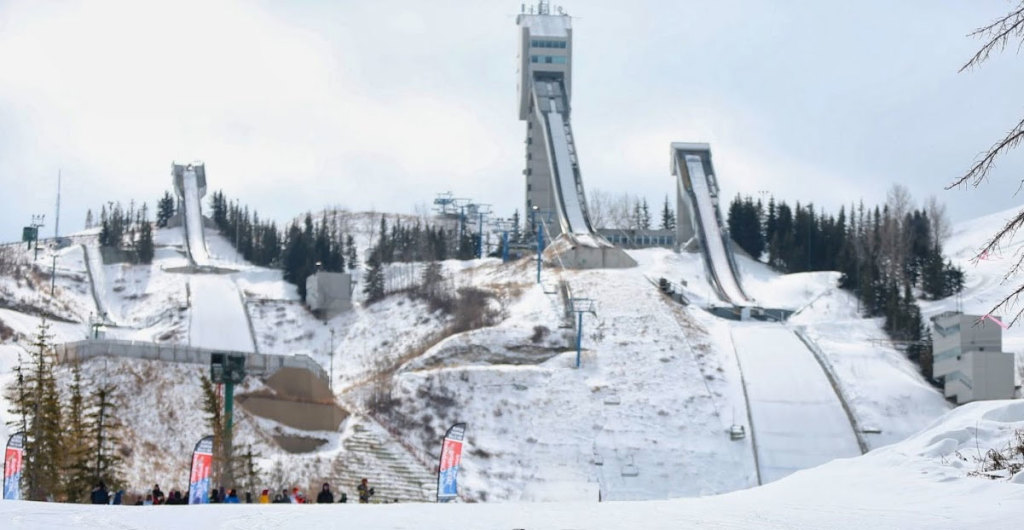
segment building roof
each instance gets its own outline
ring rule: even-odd
[[[529,29],[531,37],[551,37],[568,38],[571,27],[571,18],[567,15],[550,15],[520,14],[517,19],[517,23]]]

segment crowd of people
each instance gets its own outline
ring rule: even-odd
[[[270,489],[265,489],[256,497],[250,492],[245,492],[241,498],[236,489],[216,488],[209,492],[208,503],[238,504],[245,503],[269,504],[273,503],[314,504],[330,504],[336,502],[336,498],[329,483],[325,482],[313,501],[297,487],[290,489],[284,488],[278,493],[271,493]],[[129,504],[141,506],[148,505],[189,505],[188,496],[175,488],[165,495],[158,484],[144,494],[134,494],[130,500],[123,490],[119,490],[112,495],[102,481],[96,484],[90,495],[92,504]],[[375,489],[369,485],[368,480],[364,477],[356,487],[359,503],[368,505],[375,494]],[[340,492],[336,503],[348,503],[348,497],[345,492]],[[395,498],[392,503],[398,503]]]

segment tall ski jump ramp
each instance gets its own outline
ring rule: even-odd
[[[531,230],[542,229],[554,239],[545,252],[545,259],[560,261],[567,268],[623,268],[636,266],[636,262],[623,250],[614,246],[595,231],[590,222],[577,151],[570,122],[572,29],[570,16],[561,13],[552,15],[546,2],[541,2],[536,13],[522,13],[517,18],[520,34],[519,119],[527,122],[526,161],[526,211],[531,213]],[[545,219],[553,219],[558,223],[545,223]]]
[[[718,198],[719,189],[711,159],[710,145],[703,143],[678,143],[671,143],[671,170],[677,181],[677,242],[684,247],[689,247],[688,242],[696,242],[701,249],[712,287],[722,299],[736,306],[748,306],[753,303],[742,287],[728,231],[722,219]]]

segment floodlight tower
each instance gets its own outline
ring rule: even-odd
[[[515,20],[519,28],[518,67],[518,99],[519,119],[527,122],[525,148],[526,165],[523,173],[525,177],[525,212],[533,211],[534,207],[546,211],[556,211],[556,206],[549,161],[542,132],[543,128],[534,111],[533,84],[535,79],[560,79],[563,83],[566,99],[571,102],[572,40],[571,18],[559,8],[553,15],[548,1],[541,1],[535,6],[524,6]],[[557,232],[561,230],[557,223],[551,227]],[[552,237],[559,235],[553,232]]]

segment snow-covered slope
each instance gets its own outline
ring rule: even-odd
[[[467,498],[497,500],[578,498],[599,491],[603,499],[656,499],[717,494],[757,485],[753,436],[733,441],[727,433],[732,424],[746,425],[748,414],[732,332],[749,324],[721,320],[697,306],[720,303],[708,285],[700,255],[653,249],[630,252],[640,265],[630,270],[558,271],[545,267],[543,285],[535,285],[530,259],[504,265],[493,259],[444,263],[451,288],[474,287],[491,294],[497,325],[451,335],[454,317],[430,311],[426,303],[399,294],[367,307],[358,285],[353,310],[325,322],[313,318],[300,304],[294,287],[282,281],[281,272],[242,262],[224,238],[207,229],[206,240],[213,262],[235,271],[218,277],[238,288],[213,298],[213,312],[229,297],[249,315],[260,352],[309,354],[331,372],[336,394],[354,413],[371,413],[412,456],[430,467],[441,433],[455,420],[469,424],[462,480]],[[815,344],[871,449],[892,444],[924,428],[951,408],[937,391],[923,381],[912,364],[886,342],[878,321],[858,317],[855,298],[836,288],[837,273],[777,274],[758,262],[737,257],[745,289],[763,305],[800,310],[778,334],[800,330]],[[156,231],[157,251],[153,266],[104,265],[104,302],[120,327],[108,328],[108,337],[186,344],[194,318],[207,323],[185,287],[198,278],[187,270],[181,229]],[[125,407],[133,441],[167,447],[168,466],[158,469],[133,460],[127,476],[135,488],[154,480],[183,485],[189,438],[203,430],[201,414],[197,414],[197,370],[137,368],[108,363],[139,407]],[[68,321],[53,324],[58,342],[85,338],[90,314],[96,311],[79,246],[58,251],[55,297],[49,297],[47,277],[25,264],[21,273],[0,276],[0,294],[7,303],[0,320],[13,334],[0,345],[0,386],[10,386],[10,370],[44,312]],[[329,442],[318,453],[286,455],[269,438],[283,427],[239,414],[243,438],[259,448],[266,487],[313,483],[330,477],[353,431],[349,422],[336,433],[318,433]],[[597,315],[584,315],[582,369],[575,369],[574,333],[555,288],[559,279],[569,282],[576,296],[594,299]],[[1003,271],[989,265],[968,270],[968,288],[963,297],[980,306],[1008,288],[997,283]],[[661,276],[681,284],[694,304],[685,308],[663,296],[651,282]],[[420,264],[395,264],[388,269],[389,286],[409,286],[420,276]],[[988,225],[981,223],[971,230],[961,229],[947,248],[980,244]],[[348,220],[360,226],[358,246],[368,245],[378,217],[368,215]],[[166,399],[145,394],[158,387],[174,406],[157,410],[160,422],[145,416]],[[789,364],[767,362],[762,370],[789,370]],[[7,405],[0,399],[0,420],[7,421]],[[42,251],[39,264],[49,263],[50,251]],[[1007,348],[1019,344],[1010,330]]]
[[[1014,433],[1024,431],[1024,404],[1017,402],[988,402],[969,405],[956,410],[911,439],[861,457],[836,461],[811,470],[800,472],[770,485],[714,497],[622,503],[570,502],[523,505],[519,503],[358,505],[305,506],[301,505],[211,505],[196,509],[144,508],[52,504],[17,501],[0,503],[0,518],[12,529],[40,529],[76,527],[163,528],[315,528],[336,526],[339,520],[357,528],[438,530],[450,528],[454,522],[475,528],[584,529],[670,529],[696,527],[723,528],[823,528],[860,530],[864,528],[917,528],[1010,529],[1019,527],[1020,506],[1024,503],[1024,474],[1017,474],[1010,483],[964,476],[971,466],[962,455],[1015,443]]]

